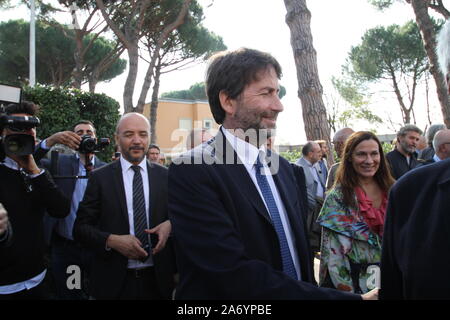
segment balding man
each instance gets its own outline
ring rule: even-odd
[[[437,162],[450,158],[450,131],[449,129],[445,129],[443,130],[439,130],[435,135],[433,139],[433,147],[435,151],[433,158],[426,162],[431,163]]]
[[[302,157],[295,163],[303,168],[304,172],[308,198],[307,228],[312,252],[312,258],[320,249],[321,233],[321,229],[320,225],[316,223],[317,218],[323,202],[325,190],[325,186],[316,165],[322,156],[321,146],[317,142],[309,141],[302,147]]]
[[[116,129],[115,139],[122,153],[119,160],[92,172],[83,200],[80,204],[73,232],[75,240],[95,250],[91,274],[91,295],[97,299],[149,300],[170,298],[172,292],[174,268],[171,247],[166,244],[172,228],[168,218],[167,190],[168,170],[158,164],[148,162],[146,156],[149,146],[150,127],[148,121],[143,115],[136,113],[128,113],[121,118]]]
[[[339,158],[341,158],[345,143],[349,136],[354,133],[354,130],[350,128],[345,128],[338,130],[335,134],[332,141],[335,150]],[[335,177],[336,172],[339,165],[339,162],[335,163],[329,170],[328,177],[326,183],[326,190],[328,190],[334,185]]]

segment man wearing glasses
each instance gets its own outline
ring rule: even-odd
[[[63,218],[70,212],[70,202],[52,180],[47,171],[39,169],[32,154],[18,155],[10,148],[5,148],[0,165],[0,200],[8,214],[8,218],[14,233],[9,246],[0,246],[0,300],[47,299],[48,293],[44,285],[46,270],[44,261],[43,215],[47,211],[51,216]],[[20,104],[13,104],[6,107],[7,116],[26,117],[33,117],[37,111],[37,106],[27,101]],[[36,132],[33,126],[24,127],[7,124],[0,131],[3,143],[0,147],[3,149],[5,138],[14,135],[26,135],[31,136],[34,143]]]

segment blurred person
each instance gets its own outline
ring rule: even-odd
[[[317,287],[313,283],[313,271],[305,226],[302,217],[302,207],[292,165],[286,160],[266,149],[266,140],[275,131],[277,116],[284,109],[278,96],[281,71],[279,63],[269,54],[255,50],[243,48],[237,50],[219,53],[212,57],[207,69],[206,84],[210,108],[216,122],[222,124],[216,136],[200,147],[196,147],[173,161],[169,169],[169,209],[174,235],[180,281],[176,291],[175,299],[360,299],[360,296]],[[269,170],[268,156],[271,160]]]
[[[322,233],[321,254],[319,285],[349,292],[364,293],[372,289],[367,287],[367,281],[370,275],[368,267],[374,265],[379,266],[381,258],[381,248],[384,220],[388,198],[388,191],[395,182],[390,173],[381,144],[376,135],[370,132],[360,131],[352,134],[347,140],[336,176],[336,184],[327,194],[317,222],[323,227]]]
[[[420,152],[419,151],[418,159],[421,159],[426,161],[432,159],[435,153],[435,149],[433,147],[433,140],[435,135],[439,130],[446,129],[445,125],[443,124],[432,124],[428,129],[426,132],[426,138],[428,146]]]
[[[115,140],[122,153],[120,159],[92,172],[83,200],[79,205],[73,231],[74,239],[94,251],[89,287],[91,296],[95,299],[142,300],[170,299],[174,286],[173,279],[175,272],[174,258],[169,238],[171,231],[171,224],[168,218],[167,189],[167,168],[148,161],[146,157],[149,147],[150,125],[146,117],[138,113],[125,113],[119,121],[116,128]]]
[[[165,160],[166,162],[165,154],[161,152],[160,155],[159,160],[159,164],[163,166],[165,166]]]
[[[0,247],[9,245],[11,243],[12,233],[12,229],[8,219],[8,214],[7,212],[1,203],[0,204]]]
[[[151,162],[155,163],[159,163],[160,157],[160,148],[158,145],[154,144],[150,144],[148,149],[147,156],[148,160]]]
[[[213,137],[212,136],[208,129],[204,129],[194,128],[196,129],[192,129],[187,138],[186,144],[187,150],[193,149],[194,148],[199,145],[211,139]]]
[[[321,149],[322,155],[320,160],[316,164],[319,170],[319,177],[321,178],[323,186],[327,184],[326,183],[328,175],[328,171],[327,154],[329,150],[329,149],[325,140],[317,140],[314,142],[318,143]]]
[[[114,152],[111,158],[111,161],[115,161],[120,158],[120,149],[118,145],[115,145],[114,150]]]
[[[419,137],[419,141],[417,145],[416,150],[418,153],[419,154],[427,147],[427,141],[425,137],[426,136],[420,135]],[[417,157],[420,158],[419,156]]]
[[[389,163],[390,168],[392,177],[397,180],[403,175],[407,172],[421,165],[421,164],[417,159],[417,153],[416,149],[422,132],[417,126],[411,124],[407,124],[401,128],[397,133],[397,148],[386,154],[386,157]]]
[[[450,158],[450,130],[448,129],[441,129],[443,130],[438,130],[433,139],[433,149],[435,150],[435,154],[431,160],[428,161],[432,163],[441,161]]]
[[[450,191],[450,159],[431,164],[412,171],[397,181],[390,192],[382,251],[381,287],[380,298],[384,300],[399,300],[450,299],[450,259],[446,253],[450,251],[448,221],[450,209],[449,195]],[[450,94],[450,20],[447,20],[439,32],[437,38],[437,53],[440,70],[446,80],[448,90]]]
[[[0,200],[8,214],[8,218],[14,233],[12,240],[8,246],[0,247],[0,300],[49,299],[49,291],[44,280],[47,272],[44,259],[45,249],[43,219],[45,211],[53,217],[63,218],[68,215],[70,210],[70,201],[54,183],[47,170],[39,169],[32,154],[18,156],[5,149],[6,156],[0,164]],[[19,104],[8,105],[5,110],[7,115],[21,117],[32,117],[37,113],[38,107],[33,103],[25,101]],[[13,123],[5,125],[0,133],[3,139],[13,135],[29,135],[34,141],[36,136],[35,127],[16,127]]]
[[[58,154],[56,174],[65,178],[54,179],[56,183],[64,193],[71,201],[71,205],[70,214],[63,219],[52,219],[47,217],[46,222],[46,227],[51,246],[51,272],[55,285],[57,298],[64,300],[75,300],[88,299],[88,288],[86,288],[88,282],[92,253],[74,241],[73,234],[73,228],[79,204],[83,198],[88,182],[87,178],[91,171],[106,165],[93,153],[87,153],[82,150],[77,150],[77,152],[71,155],[65,154]],[[96,130],[93,123],[88,120],[81,120],[73,125],[72,132],[81,138],[87,136],[96,139]],[[69,266],[75,265],[80,268],[82,279],[82,283],[81,288],[68,289],[67,285],[67,281],[71,274],[67,272]],[[40,162],[47,170],[51,170],[52,166],[52,162],[48,159],[44,159]]]
[[[309,141],[302,147],[302,153],[303,157],[296,162],[297,165],[302,167],[304,171],[306,185],[308,198],[308,210],[306,222],[311,251],[312,260],[319,250],[320,252],[321,229],[316,221],[323,202],[325,191],[325,186],[320,176],[319,171],[316,165],[320,160],[322,156],[322,150],[317,142]]]
[[[334,134],[332,142],[338,158],[341,159],[345,143],[349,136],[354,133],[354,130],[350,128],[344,128],[339,130]],[[337,162],[331,166],[328,173],[328,177],[326,181],[326,190],[329,190],[334,184],[336,171],[339,165],[339,162]]]

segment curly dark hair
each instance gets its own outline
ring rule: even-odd
[[[355,200],[355,193],[354,189],[359,185],[358,175],[352,164],[352,156],[357,146],[362,142],[366,140],[374,140],[378,145],[378,149],[380,156],[380,160],[379,167],[374,176],[375,181],[382,190],[387,193],[395,181],[390,172],[389,165],[384,155],[382,146],[378,138],[374,133],[367,131],[359,131],[354,133],[347,139],[345,144],[341,162],[340,163],[336,173],[336,180],[335,185],[340,185],[342,190],[344,204],[349,207],[356,208],[357,204]]]
[[[238,98],[247,85],[258,80],[258,73],[272,66],[275,70],[279,80],[282,74],[281,67],[274,57],[267,53],[252,49],[245,48],[241,48],[237,50],[228,52],[221,52],[213,56],[207,70],[206,77],[206,89],[211,111],[215,120],[218,124],[222,124],[225,117],[225,113],[221,105],[219,97],[219,93],[223,91],[232,99]]]

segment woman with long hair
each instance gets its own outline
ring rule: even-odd
[[[335,184],[326,197],[317,221],[322,227],[321,257],[319,285],[356,293],[365,293],[374,288],[367,288],[367,281],[370,276],[368,269],[370,265],[379,265],[381,258],[381,243],[383,232],[384,218],[387,206],[388,192],[395,181],[391,175],[380,141],[372,132],[360,131],[352,134],[347,140],[344,147],[343,157],[337,171]]]

